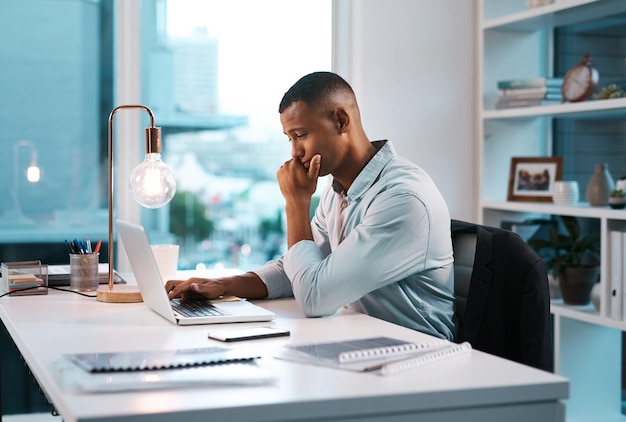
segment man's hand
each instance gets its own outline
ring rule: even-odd
[[[206,278],[192,277],[186,280],[169,280],[165,285],[165,289],[168,294],[169,299],[180,298],[189,300],[198,299],[216,299],[222,296],[234,296],[251,299],[259,299],[267,297],[268,292],[266,287],[262,280],[254,272],[248,272],[239,275],[216,278]]]
[[[286,204],[285,208],[287,220],[287,239],[289,248],[301,240],[313,240],[313,237],[310,224],[310,214],[311,198],[316,189],[318,176],[320,171],[321,156],[318,154],[311,159],[309,163],[304,164],[297,160],[293,159],[284,163],[278,171],[277,176],[281,191],[286,200]]]
[[[287,202],[295,201],[297,203],[309,201],[316,189],[321,162],[321,157],[318,153],[307,163],[303,163],[298,160],[294,159],[287,161],[281,166],[277,172],[277,178],[281,191]]]
[[[169,298],[171,300],[175,298],[181,298],[186,300],[209,299],[216,299],[224,295],[225,287],[216,279],[197,278],[193,277],[186,280],[171,280],[167,281],[165,288]]]

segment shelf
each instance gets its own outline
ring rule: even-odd
[[[583,201],[571,206],[542,202],[506,201],[506,188],[503,184],[508,174],[510,157],[562,155],[568,157],[569,151],[553,150],[556,143],[565,141],[564,149],[581,145],[575,156],[581,162],[569,162],[568,175],[585,184],[584,170],[606,158],[618,160],[624,152],[619,141],[625,132],[621,122],[626,118],[626,98],[605,100],[591,100],[575,103],[553,103],[539,106],[504,109],[479,109],[477,114],[477,138],[479,157],[477,184],[481,187],[478,207],[481,223],[496,226],[508,221],[567,216],[584,219],[585,229],[599,235],[600,281],[593,290],[601,311],[592,304],[581,306],[565,305],[562,300],[551,300],[550,311],[554,318],[555,369],[570,380],[570,398],[565,401],[567,420],[626,421],[626,416],[620,414],[622,381],[619,369],[622,365],[622,336],[626,329],[626,320],[611,319],[611,259],[610,234],[612,230],[626,231],[626,209],[618,210],[608,206],[594,207]],[[555,0],[552,4],[535,8],[525,8],[526,1],[478,0],[480,5],[477,83],[482,101],[491,108],[497,97],[496,85],[498,81],[516,78],[531,78],[540,75],[563,75],[569,61],[590,49],[602,64],[604,73],[615,78],[623,74],[623,59],[614,54],[626,40],[626,0]],[[586,201],[583,185],[580,200]]]
[[[483,120],[509,119],[522,119],[538,117],[579,118],[611,118],[626,117],[626,98],[618,98],[620,99],[600,100],[593,100],[575,103],[570,103],[517,108],[494,110],[487,110],[483,111]]]
[[[602,317],[593,305],[576,306],[570,305],[566,305],[560,300],[553,299],[551,302],[551,313],[556,316],[560,316],[585,322],[596,325],[599,325],[624,331],[626,331],[626,322],[624,321]]]
[[[561,215],[588,218],[604,218],[614,220],[626,220],[626,209],[613,209],[609,207],[594,207],[590,206],[585,202],[580,202],[579,204],[572,206],[557,205],[549,202],[523,202],[501,201],[483,201],[480,207],[484,209],[517,212],[524,212],[555,215]]]
[[[586,22],[614,15],[626,11],[626,3],[622,0],[557,0],[554,4],[525,10],[520,12],[482,22],[482,30],[529,31],[554,28],[560,26]]]

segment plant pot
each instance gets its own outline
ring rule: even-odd
[[[591,292],[598,279],[600,268],[599,266],[581,266],[579,267],[568,267],[562,268],[559,272],[558,279],[564,303],[570,305],[588,305],[591,299]]]
[[[609,197],[609,204],[611,208],[616,209],[623,209],[626,205],[626,198],[622,197]]]

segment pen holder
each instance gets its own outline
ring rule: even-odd
[[[99,280],[98,266],[99,262],[99,253],[92,253],[90,254],[70,254],[70,289],[74,291],[85,292],[94,291],[98,290]]]
[[[2,283],[0,283],[0,290],[4,293],[10,292],[10,296],[36,295],[47,294],[48,276],[48,266],[37,259],[36,261],[3,262],[1,265],[2,271]]]

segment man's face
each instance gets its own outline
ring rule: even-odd
[[[319,110],[309,108],[304,102],[299,101],[292,104],[280,114],[280,118],[284,132],[288,137],[292,145],[292,158],[301,161],[307,169],[310,161],[314,155],[320,154],[322,158],[319,176],[324,176],[332,172],[340,157],[338,148],[339,144],[337,137],[339,134],[333,122],[332,115],[323,116]]]

